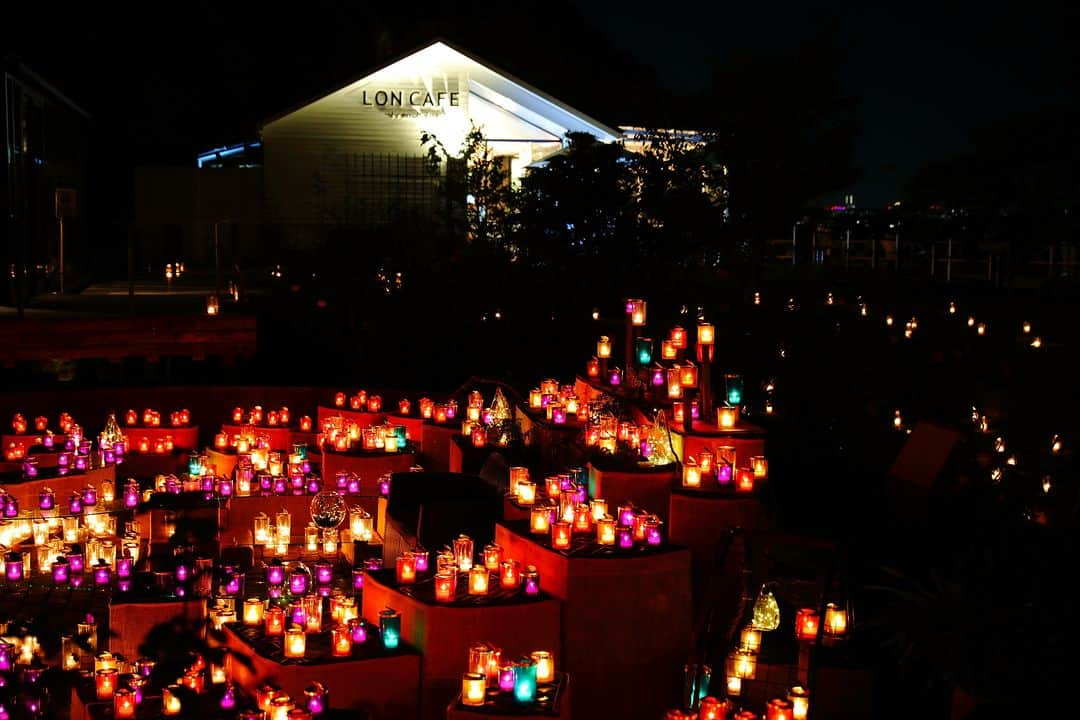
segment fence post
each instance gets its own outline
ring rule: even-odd
[[[946,277],[946,282],[947,284],[951,283],[951,275],[952,253],[953,242],[951,236],[947,241]]]

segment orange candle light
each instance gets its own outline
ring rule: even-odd
[[[229,439],[228,435],[224,432],[220,432],[215,435],[215,439],[214,443],[216,449],[221,450],[226,450],[229,444]]]
[[[571,524],[562,520],[551,524],[551,543],[553,548],[558,549],[569,549],[571,540]]]
[[[465,672],[462,677],[462,689],[461,700],[463,705],[473,707],[483,706],[485,702],[486,690],[486,675],[475,672]]]
[[[776,698],[768,702],[766,709],[766,720],[793,720],[792,703],[785,699],[781,698]]]
[[[573,525],[573,531],[578,532],[590,532],[592,523],[592,515],[588,505],[583,503],[579,503],[574,506]]]
[[[530,655],[536,665],[536,681],[539,683],[550,683],[554,681],[555,677],[554,657],[550,651],[534,651]]]
[[[483,553],[484,565],[489,572],[498,572],[502,562],[503,549],[500,545],[493,543],[485,546]]]
[[[500,572],[500,587],[510,589],[516,588],[520,583],[520,566],[518,562],[511,559],[500,562],[499,574]]]
[[[754,474],[752,470],[744,468],[737,470],[737,475],[736,490],[739,492],[752,492],[754,488]]]
[[[268,636],[281,636],[284,632],[284,611],[279,606],[272,606],[265,610],[264,614],[265,628],[265,634]]]
[[[687,348],[687,335],[685,329],[679,326],[676,326],[672,328],[670,335],[670,341],[674,348],[681,350]]]
[[[597,541],[599,545],[606,546],[611,546],[615,545],[616,539],[616,522],[615,518],[609,515],[605,515],[596,521]]]
[[[312,428],[312,420],[309,416],[305,415],[300,418],[300,430],[303,432],[311,432]]]
[[[470,595],[487,595],[489,587],[489,574],[487,568],[482,565],[474,565],[469,572],[469,582],[468,591]]]
[[[717,408],[718,422],[718,426],[723,429],[729,429],[734,427],[737,423],[739,415],[739,411],[738,407],[725,407]]]
[[[599,377],[600,367],[598,358],[594,356],[587,361],[586,370],[588,378],[595,378]]]
[[[130,426],[136,425],[138,421],[138,415],[134,409],[128,409],[125,414],[125,423]]]
[[[416,572],[415,557],[411,551],[405,551],[400,554],[396,561],[396,575],[398,584],[413,584],[416,580]]]
[[[825,612],[825,622],[823,630],[826,636],[830,636],[834,638],[838,638],[846,635],[848,621],[846,608],[840,606],[834,603],[828,603]]]
[[[534,507],[530,513],[530,527],[532,534],[548,534],[550,527],[550,513],[548,507]]]

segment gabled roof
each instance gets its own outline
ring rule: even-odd
[[[467,65],[475,66],[477,73],[470,73],[469,92],[517,116],[523,121],[560,136],[568,132],[589,132],[604,141],[616,141],[623,135],[620,131],[602,123],[588,115],[566,105],[558,100],[444,40],[438,40],[388,61],[343,86],[300,104],[268,118],[260,124],[259,130],[331,95],[348,92],[367,81],[373,76],[398,64],[425,53],[447,52]]]

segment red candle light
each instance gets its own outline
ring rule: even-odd
[[[439,602],[452,602],[456,593],[456,572],[453,570],[444,570],[436,573],[435,580],[435,600]]]
[[[39,416],[35,418],[35,428],[38,432],[42,432],[46,431],[48,422],[47,417],[43,416]]]
[[[337,392],[334,397],[334,405],[337,407],[344,407],[346,400],[346,394],[343,392]]]
[[[367,398],[367,408],[369,412],[381,412],[382,398],[378,395],[372,395]]]
[[[284,633],[284,611],[279,606],[271,606],[264,612],[265,634],[268,636],[282,636]]]
[[[150,443],[148,437],[141,437],[137,443],[138,451],[141,453],[148,453],[150,450]]]
[[[766,709],[766,720],[793,720],[793,704],[784,698],[776,698],[768,702]]]
[[[352,633],[350,628],[346,625],[339,625],[331,629],[331,637],[332,655],[336,657],[347,657],[351,655],[352,651]]]
[[[396,561],[396,576],[398,584],[413,584],[416,580],[416,571],[415,556],[410,551],[405,551],[399,555]]]
[[[278,426],[279,422],[279,415],[277,411],[270,410],[267,414],[267,425],[274,427]]]
[[[687,346],[687,335],[685,329],[679,326],[676,326],[672,328],[670,336],[670,341],[673,347],[677,349],[685,349]]]
[[[239,424],[243,423],[244,413],[243,409],[240,407],[234,407],[232,414],[232,422],[235,424]]]
[[[475,447],[482,448],[487,444],[487,436],[486,429],[480,425],[472,427],[471,434],[472,445]]]
[[[588,378],[595,378],[599,377],[600,370],[599,359],[596,357],[592,357],[587,362],[586,370]]]
[[[280,424],[284,426],[288,426],[291,416],[290,412],[288,407],[284,406],[279,409],[278,414]]]
[[[128,409],[125,414],[125,424],[131,426],[137,425],[138,420],[138,415],[134,409]]]
[[[13,419],[12,426],[16,434],[24,434],[28,427],[26,419],[20,414],[16,414]]]
[[[301,417],[300,422],[300,430],[303,432],[311,432],[312,428],[312,419],[306,415]]]
[[[224,432],[220,432],[215,435],[215,439],[214,443],[216,449],[221,450],[227,449],[229,443],[229,439],[228,435]]]
[[[399,414],[405,416],[409,415],[411,408],[411,402],[406,398],[404,398],[399,401],[398,406]]]
[[[357,411],[361,410],[363,405],[361,396],[357,394],[351,397],[349,401],[350,407],[353,410]]]
[[[754,488],[754,473],[752,469],[742,468],[737,471],[736,490],[739,492],[752,492]]]
[[[817,636],[819,625],[819,615],[813,608],[802,608],[796,613],[795,623],[796,639],[803,641],[813,641]]]
[[[673,419],[675,423],[680,424],[684,422],[685,414],[685,404],[681,401],[676,401],[672,403]]]

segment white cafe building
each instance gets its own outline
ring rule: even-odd
[[[621,142],[634,149],[640,129],[611,127],[443,41],[438,41],[393,61],[336,90],[263,121],[256,141],[208,151],[198,156],[196,169],[144,169],[137,180],[136,221],[141,234],[154,233],[160,226],[195,219],[194,226],[225,222],[242,236],[248,224],[277,225],[298,241],[329,226],[375,226],[389,223],[402,214],[431,213],[437,202],[437,186],[425,164],[421,135],[431,133],[454,155],[472,126],[479,128],[512,182],[566,146],[568,133],[589,133],[603,142]],[[197,247],[200,238],[194,237],[182,241],[184,247]]]

